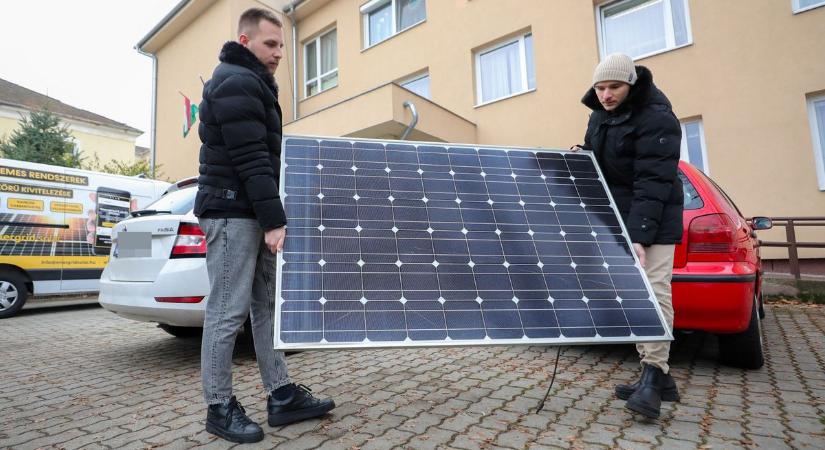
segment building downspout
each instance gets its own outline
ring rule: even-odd
[[[412,114],[412,119],[410,123],[402,134],[399,140],[406,140],[406,139],[417,124],[419,118],[416,107],[412,102],[408,100],[403,103],[403,107],[409,108]]]
[[[292,26],[292,42],[293,46],[292,51],[293,55],[292,62],[293,75],[292,78],[293,122],[298,119],[298,79],[297,56],[297,23],[295,19],[295,8],[298,2],[292,2],[288,8],[287,15],[290,19]]]
[[[152,103],[151,112],[152,116],[150,134],[151,145],[150,152],[150,167],[151,177],[154,179],[156,175],[156,151],[157,135],[156,131],[157,117],[157,91],[158,69],[157,56],[153,54],[143,51],[140,46],[135,46],[138,53],[151,58],[153,67],[152,72]]]

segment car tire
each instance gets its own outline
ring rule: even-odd
[[[20,311],[27,300],[29,292],[26,286],[25,280],[21,274],[7,270],[2,270],[0,273],[0,319],[12,317]]]
[[[721,335],[719,336],[720,358],[723,363],[736,367],[753,370],[761,368],[764,364],[763,344],[761,330],[761,321],[759,317],[758,306],[758,298],[754,296],[750,321],[747,329],[741,333]]]
[[[193,338],[202,336],[203,329],[199,327],[188,327],[176,326],[164,324],[159,324],[158,327],[173,336],[180,338]]]

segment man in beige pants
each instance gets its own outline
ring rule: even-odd
[[[673,325],[671,282],[675,245],[681,242],[682,234],[683,192],[678,173],[678,163],[680,155],[681,128],[668,99],[653,83],[652,74],[647,68],[635,65],[629,55],[613,54],[602,60],[595,69],[591,86],[581,101],[592,110],[583,145],[572,148],[593,151],[629,234],[635,252],[646,273],[670,329]],[[668,341],[637,344],[643,370],[640,379],[634,384],[616,386],[616,396],[627,401],[626,408],[650,418],[659,417],[661,401],[679,401],[679,393],[668,367],[670,345]]]

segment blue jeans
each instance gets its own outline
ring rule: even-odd
[[[236,336],[248,316],[251,312],[252,332],[258,365],[264,388],[268,393],[290,382],[283,353],[274,350],[274,329],[273,325],[276,285],[276,257],[264,243],[264,233],[257,220],[241,218],[200,218],[199,221],[207,240],[207,267],[210,283],[210,293],[206,306],[201,356],[202,382],[206,404],[226,403],[232,396],[232,357]]]

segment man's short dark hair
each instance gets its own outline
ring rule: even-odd
[[[283,29],[283,24],[272,11],[260,8],[250,8],[243,13],[240,17],[238,27],[238,34],[245,34],[250,37],[258,31],[260,22],[261,20],[265,20]]]

